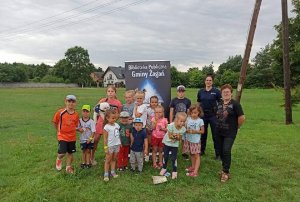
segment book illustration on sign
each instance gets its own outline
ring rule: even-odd
[[[156,95],[158,98],[158,102],[160,103],[164,103],[164,101],[162,97],[156,89],[154,84],[149,80],[146,80],[140,85],[139,90],[141,90],[145,92],[145,101],[143,102],[148,103],[150,103],[150,97]]]

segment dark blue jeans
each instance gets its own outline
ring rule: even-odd
[[[163,164],[163,168],[166,169],[167,167],[167,165],[169,157],[169,153],[171,150],[171,158],[172,162],[173,172],[177,172],[177,157],[178,147],[173,147],[165,145],[164,148]]]
[[[218,156],[220,155],[218,138],[216,138],[216,128],[217,118],[214,116],[210,117],[203,117],[204,125],[204,132],[201,136],[201,151],[202,153],[205,152],[207,140],[208,125],[210,125],[213,141],[215,153],[216,156]]]
[[[217,135],[217,137],[220,143],[220,154],[222,162],[223,171],[226,173],[229,173],[231,162],[231,152],[232,148],[235,138],[235,136],[231,137],[221,136],[222,135]]]

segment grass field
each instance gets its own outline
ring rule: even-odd
[[[284,122],[284,109],[279,105],[283,103],[281,93],[271,90],[247,90],[243,91],[242,104],[247,120],[238,135],[233,148],[233,155],[231,172],[233,177],[226,185],[219,182],[218,172],[221,168],[221,162],[214,160],[211,137],[209,136],[207,155],[202,158],[200,176],[196,178],[189,178],[185,176],[184,168],[190,164],[179,157],[179,176],[177,180],[158,185],[153,185],[151,175],[157,175],[158,171],[146,165],[143,174],[136,176],[127,172],[121,173],[119,178],[106,183],[102,180],[104,156],[101,145],[96,157],[100,164],[88,170],[81,170],[79,166],[81,153],[77,144],[78,151],[75,155],[76,175],[68,175],[63,171],[59,172],[55,171],[55,162],[57,147],[56,135],[51,122],[54,112],[63,105],[63,100],[66,94],[76,94],[79,100],[77,109],[83,104],[94,105],[105,93],[104,89],[76,89],[0,89],[1,102],[0,107],[1,114],[0,119],[0,151],[0,201],[119,201],[123,200],[130,201],[300,201],[300,105],[293,110],[294,125],[285,126]],[[186,94],[192,101],[196,102],[196,89],[189,89]],[[123,95],[124,89],[119,89],[118,94]],[[171,95],[175,95],[174,88]]]

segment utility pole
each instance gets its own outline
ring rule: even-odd
[[[291,71],[290,73],[289,54],[289,46],[288,39],[289,41],[288,24],[288,13],[287,0],[281,0],[282,8],[282,32],[283,52],[283,62],[284,78],[284,82],[285,102],[285,112],[286,120],[285,118],[286,125],[291,124],[292,122],[292,115],[291,98],[291,94],[290,87],[291,89],[290,81],[290,77]]]
[[[246,46],[243,59],[240,73],[239,82],[237,88],[236,100],[239,102],[240,102],[243,87],[246,77],[247,68],[249,61],[254,36],[257,23],[257,21],[259,13],[262,0],[256,0],[251,22]]]

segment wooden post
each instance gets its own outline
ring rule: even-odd
[[[284,78],[284,82],[285,102],[285,114],[286,118],[285,121],[286,125],[291,124],[292,122],[292,116],[291,97],[291,92],[290,90],[291,86],[290,81],[290,77],[291,71],[290,73],[289,54],[289,46],[288,39],[289,41],[288,24],[288,15],[287,0],[281,0],[282,6],[282,32],[283,52],[283,62]]]
[[[256,1],[251,22],[246,46],[242,63],[240,74],[239,82],[237,88],[237,90],[236,99],[239,103],[241,98],[243,86],[246,78],[247,67],[249,62],[249,59],[251,51],[253,40],[257,23],[257,21],[259,13],[262,0],[256,0]]]

